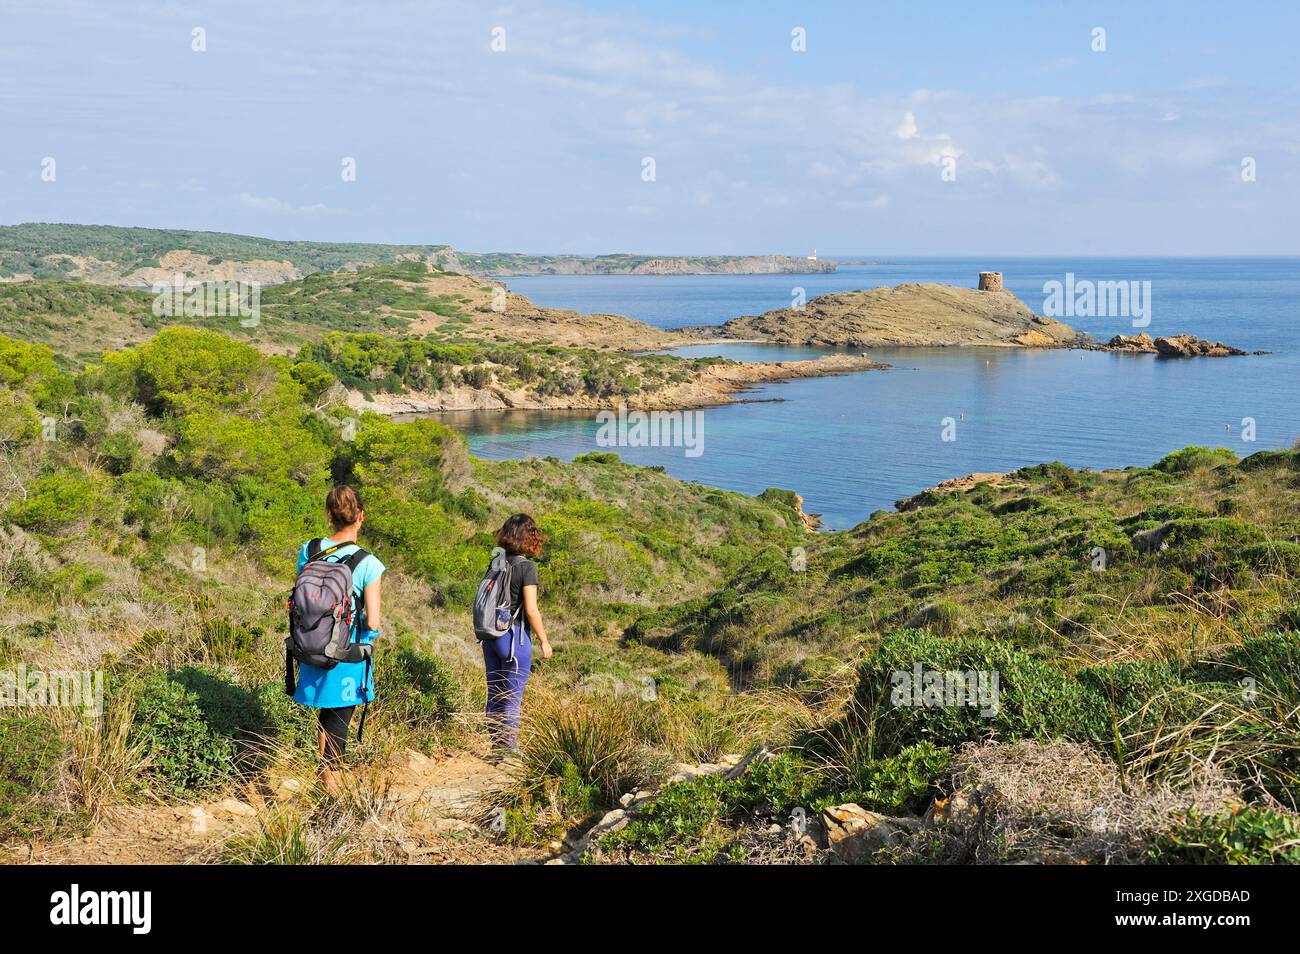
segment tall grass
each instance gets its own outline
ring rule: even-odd
[[[387,779],[375,772],[346,773],[341,796],[337,800],[316,792],[304,798],[273,805],[258,813],[253,827],[235,834],[217,847],[211,859],[226,864],[268,865],[304,865],[401,862],[407,859],[403,847],[407,840],[398,806],[390,796]]]
[[[147,759],[142,742],[130,739],[135,698],[129,689],[115,696],[113,705],[96,717],[79,710],[59,710],[60,730],[68,744],[65,774],[71,803],[93,823],[98,822],[107,808],[126,799],[139,788],[141,776],[147,765]]]

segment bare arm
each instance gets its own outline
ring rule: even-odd
[[[366,625],[369,630],[379,631],[382,627],[381,592],[381,579],[378,579],[366,586],[363,592]]]
[[[538,585],[525,585],[522,590],[524,606],[524,612],[528,622],[530,632],[538,638],[542,652],[542,658],[550,658],[552,654],[552,648],[547,638],[543,621],[538,605]]]

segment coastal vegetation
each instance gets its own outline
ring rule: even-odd
[[[353,406],[385,410],[528,406],[560,408],[614,406],[620,401],[651,406],[692,406],[726,403],[733,393],[756,381],[858,370],[874,366],[868,359],[846,355],[817,363],[747,364],[711,357],[687,359],[640,349],[673,342],[668,334],[621,316],[596,316],[539,308],[522,296],[508,296],[509,310],[494,311],[493,298],[505,291],[416,261],[355,271],[313,275],[262,290],[259,311],[254,321],[242,314],[183,309],[163,311],[149,292],[69,281],[0,283],[0,334],[51,346],[60,367],[72,371],[95,362],[107,351],[145,341],[162,328],[178,326],[216,330],[267,351],[326,369],[313,399],[341,399],[345,389]]]
[[[666,355],[626,355],[551,346],[502,346],[471,344],[446,344],[431,339],[395,338],[378,334],[354,335],[330,333],[318,344],[304,347],[299,359],[313,361],[332,372],[342,384],[370,397],[377,391],[395,394],[449,390],[454,387],[520,389],[539,397],[584,395],[596,399],[631,396],[690,381],[698,370],[723,362],[723,358],[681,359]]]
[[[71,269],[71,258],[92,258],[112,265],[117,277],[124,277],[141,268],[158,268],[167,253],[181,250],[225,260],[246,261],[275,260],[289,262],[304,274],[341,269],[355,264],[376,265],[392,264],[404,256],[428,257],[447,250],[448,246],[280,241],[230,233],[46,223],[26,223],[0,227],[0,278],[27,273],[38,279],[63,279]]]
[[[0,227],[0,280],[20,276],[48,280],[78,278],[108,284],[147,285],[150,272],[182,260],[189,269],[205,266],[242,265],[254,270],[277,263],[288,268],[265,272],[276,282],[310,275],[413,261],[427,263],[448,271],[480,276],[555,274],[750,274],[834,272],[836,263],[782,255],[660,256],[625,254],[591,256],[459,251],[447,245],[282,241],[229,233],[52,223],[27,223]]]
[[[0,673],[101,673],[103,709],[18,704],[0,707],[0,838],[14,853],[78,860],[125,841],[131,860],[366,861],[426,858],[608,862],[947,861],[1293,862],[1300,789],[1300,452],[1187,447],[1141,468],[1091,472],[1052,462],[926,490],[846,532],[810,533],[794,488],[744,497],[623,463],[615,453],[497,462],[473,459],[459,435],[430,419],[399,420],[373,412],[390,398],[466,392],[597,406],[743,385],[733,363],[629,351],[663,333],[623,318],[542,309],[495,286],[415,260],[320,273],[264,289],[260,318],[156,314],[151,294],[76,280],[0,284],[0,614]],[[341,804],[322,800],[312,784],[314,725],[282,692],[283,606],[300,542],[321,532],[323,494],[337,480],[358,485],[366,501],[365,544],[388,564],[379,692],[363,744],[348,752],[356,787]],[[438,765],[473,763],[483,743],[481,659],[465,617],[496,526],[515,511],[534,513],[548,542],[539,561],[556,653],[532,680],[520,764],[476,788],[478,823],[447,830],[418,821],[420,799]],[[235,805],[221,837],[164,851],[121,825],[203,828],[219,805]],[[865,827],[837,844],[848,818]]]

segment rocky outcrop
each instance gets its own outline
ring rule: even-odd
[[[757,316],[741,316],[718,327],[686,329],[693,334],[826,347],[948,346],[1065,347],[1087,339],[1063,323],[1037,315],[1011,292],[994,287],[984,291],[937,284],[905,284],[897,286],[828,294],[810,300],[801,307],[782,308]]]
[[[1085,350],[1092,350],[1128,353],[1154,353],[1156,348],[1152,337],[1144,332],[1134,336],[1115,335],[1105,343],[1086,343],[1080,346]]]
[[[169,251],[161,257],[159,267],[146,267],[138,268],[111,283],[127,287],[151,288],[157,283],[170,285],[180,273],[188,283],[227,282],[235,281],[266,286],[280,284],[301,278],[303,273],[290,262],[257,259],[235,260],[212,257],[183,249]]]
[[[1165,357],[1221,356],[1246,355],[1245,351],[1229,346],[1221,342],[1213,342],[1190,335],[1178,335],[1171,337],[1159,337],[1155,339],[1155,349],[1160,356]]]
[[[1168,358],[1196,357],[1203,356],[1213,357],[1245,355],[1246,351],[1218,342],[1214,342],[1188,334],[1153,338],[1144,332],[1134,336],[1116,335],[1103,344],[1087,343],[1080,346],[1084,349],[1122,353],[1153,354]]]
[[[979,485],[989,483],[999,486],[1005,483],[1009,475],[1001,472],[976,472],[960,477],[947,479],[935,486],[895,502],[896,509],[901,512],[905,512],[917,509],[926,504],[934,502],[940,495],[969,490]]]
[[[878,852],[903,845],[922,825],[921,819],[910,817],[895,817],[869,811],[853,802],[824,809],[820,817],[821,846],[827,849],[835,861],[847,864],[869,863]]]

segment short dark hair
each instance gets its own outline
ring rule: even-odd
[[[509,554],[516,555],[537,556],[540,552],[544,542],[544,538],[533,518],[527,514],[517,513],[508,518],[496,534],[496,544],[506,550]]]

